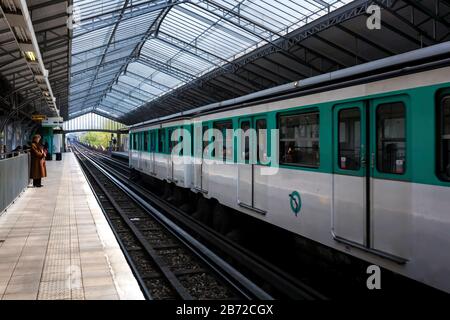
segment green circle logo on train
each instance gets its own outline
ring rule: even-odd
[[[295,191],[289,195],[290,199],[290,205],[291,209],[295,215],[297,217],[301,210],[302,204],[301,198],[299,192]]]

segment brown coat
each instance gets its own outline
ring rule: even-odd
[[[45,177],[46,177],[46,173],[45,154],[42,149],[37,143],[33,142],[31,146],[31,159],[30,178],[33,179],[39,179]]]

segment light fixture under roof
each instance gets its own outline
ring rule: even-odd
[[[24,52],[25,58],[28,60],[26,61],[32,62],[36,62],[36,56],[34,52],[32,51],[28,51]]]

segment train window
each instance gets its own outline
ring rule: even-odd
[[[440,144],[439,171],[441,178],[450,181],[450,96],[445,96],[441,101],[439,113],[439,119],[440,123],[439,128],[440,128],[439,137]]]
[[[249,120],[247,121],[242,121],[241,124],[242,133],[244,138],[241,142],[242,142],[242,149],[244,153],[244,159],[245,161],[249,161],[250,153],[250,136],[247,134],[246,134],[249,129],[250,129],[251,125]]]
[[[257,120],[256,120],[257,142],[257,159],[258,163],[261,163],[262,161],[266,161],[267,157],[267,121],[264,119],[259,119]]]
[[[156,150],[156,141],[155,137],[156,132],[155,131],[151,131],[150,134],[150,152],[155,152]]]
[[[233,129],[232,125],[232,121],[226,121],[222,122],[215,122],[214,124],[214,128],[220,131],[222,134],[214,139],[214,144],[215,148],[214,149],[218,148],[220,144],[222,144],[223,150],[223,161],[230,160],[234,159],[233,158],[233,149],[232,147],[233,135],[227,135],[227,130]],[[214,155],[212,156],[215,156],[215,152]]]
[[[184,156],[184,145],[183,140],[184,142],[184,136],[181,130],[184,128],[180,128],[180,130],[178,134],[178,142],[180,145],[180,149],[179,154],[180,156]]]
[[[203,125],[202,128],[202,153],[204,154],[205,151],[209,143],[209,137],[207,135],[208,130],[208,126],[207,125]]]
[[[158,152],[163,153],[165,152],[164,148],[165,144],[165,129],[159,129],[158,132],[159,133],[158,138],[159,138],[158,143]]]
[[[136,133],[132,136],[134,137],[134,142],[133,144],[134,150],[138,150],[138,133]]]
[[[177,144],[179,140],[179,136],[178,138],[176,129],[172,128],[174,129],[168,129],[169,147],[169,153],[171,153],[173,149]]]
[[[138,148],[141,152],[143,149],[143,134],[145,133],[141,132],[139,134],[138,146],[139,146]]]
[[[307,113],[287,115],[281,115],[279,118],[280,142],[280,163],[284,164],[315,167],[319,167],[320,161],[319,130],[319,112],[313,112],[311,113]]]
[[[143,132],[144,137],[143,142],[143,149],[144,151],[148,151],[149,150],[148,143],[149,138],[148,140],[148,138],[149,132]]]
[[[347,170],[360,170],[360,162],[361,152],[360,148],[361,144],[361,116],[359,108],[352,108],[350,109],[346,109],[339,111],[338,117],[339,119],[338,135],[339,139],[338,150],[338,163],[340,169]]]
[[[379,105],[376,110],[377,134],[377,170],[382,173],[399,174],[404,174],[406,167],[406,112],[405,105],[401,102],[396,102],[394,103],[388,103]]]

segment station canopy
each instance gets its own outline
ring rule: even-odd
[[[192,81],[205,73],[232,61],[238,57],[272,41],[342,6],[351,1],[338,1],[334,0],[320,1],[293,1],[289,0],[275,1],[264,0],[256,1],[217,0],[213,1],[182,1],[74,0],[75,13],[80,17],[79,27],[75,25],[73,32],[69,117],[73,117],[88,111],[95,111],[118,118],[148,102],[168,93],[176,88]]]
[[[422,1],[310,0],[179,0],[73,0],[75,23],[72,36],[68,119],[92,112],[126,123],[131,124],[246,94],[289,82],[430,45],[449,39],[449,4],[439,0]],[[366,24],[368,16],[366,9],[370,4],[378,4],[383,10],[382,30],[368,30]]]

